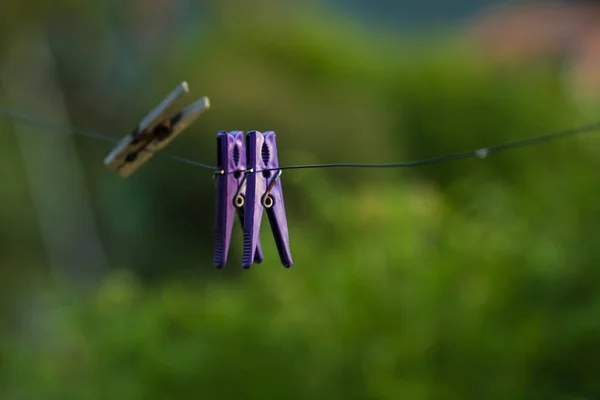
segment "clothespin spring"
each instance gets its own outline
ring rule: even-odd
[[[271,182],[267,188],[266,192],[263,196],[261,200],[263,206],[268,209],[272,207],[274,203],[272,196],[270,196],[270,193],[274,187],[280,177],[282,173],[282,170],[277,170],[276,174]]]
[[[214,172],[212,176],[212,179],[214,182],[215,187],[217,187],[218,183],[217,178],[220,176],[225,174],[223,170],[218,170]]]
[[[240,194],[243,189],[247,179],[247,174],[248,172],[252,173],[253,171],[252,169],[248,169],[250,170],[243,171],[244,175],[242,182],[240,184],[234,197],[234,206],[238,208],[242,208],[245,204],[245,200],[243,195]]]
[[[282,170],[278,170],[267,188],[266,193],[262,197],[261,201],[263,206],[267,209],[273,207],[274,201],[270,194],[275,185],[282,174]],[[247,173],[254,173],[253,169],[249,169],[241,172],[245,173],[243,179],[238,187],[237,191],[234,197],[234,206],[238,208],[242,208],[244,206],[245,202],[244,196],[241,193],[247,180]]]

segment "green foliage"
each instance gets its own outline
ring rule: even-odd
[[[584,289],[597,274],[578,261],[565,242],[528,224],[528,215],[514,211],[515,194],[497,185],[490,193],[474,192],[473,199],[488,203],[489,214],[473,217],[448,209],[443,194],[424,184],[404,184],[395,189],[368,185],[349,193],[316,178],[316,185],[305,188],[325,230],[295,220],[291,229],[296,266],[286,271],[274,261],[274,245],[265,240],[268,262],[245,273],[234,282],[212,282],[207,286],[172,282],[146,290],[128,274],[116,274],[90,297],[57,295],[44,298],[45,321],[36,323],[36,331],[15,341],[4,364],[10,367],[5,379],[11,383],[4,398],[95,399],[233,398],[448,399],[477,398],[557,398],[569,394],[597,396],[595,360],[598,356],[598,294]]]
[[[249,271],[239,272],[240,247],[233,245],[227,270],[215,273],[210,265],[213,187],[209,175],[156,159],[124,184],[95,163],[85,167],[110,253],[131,269],[114,273],[97,289],[84,294],[70,287],[41,285],[44,295],[13,297],[10,305],[22,313],[0,345],[0,398],[5,399],[386,399],[600,399],[597,361],[600,357],[599,233],[597,138],[568,140],[488,158],[402,171],[360,171],[334,170],[285,172],[283,179],[295,267],[287,271],[279,265],[267,226],[262,239],[267,260]],[[142,98],[106,90],[107,103],[128,104],[128,110],[110,120],[84,102],[71,105],[73,116],[126,132],[133,115],[141,115],[177,81],[187,76],[194,93],[210,95],[214,108],[169,149],[206,162],[213,159],[214,131],[240,129],[277,130],[281,164],[346,161],[378,162],[425,157],[476,148],[565,128],[581,121],[554,70],[540,68],[496,69],[452,40],[410,42],[409,49],[337,20],[324,22],[309,14],[290,14],[266,26],[245,7],[244,14],[219,14],[221,19],[139,72],[161,76]],[[28,265],[40,249],[33,221],[19,227],[17,222],[33,218],[12,138],[2,136],[2,162],[15,173],[0,172],[5,180],[2,240],[4,265]],[[81,143],[81,157],[100,160],[103,150]],[[10,288],[23,279],[2,270],[3,283]],[[74,71],[66,93],[76,92],[78,77]],[[237,229],[233,243],[242,242]]]

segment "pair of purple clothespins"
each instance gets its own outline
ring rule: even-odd
[[[242,266],[249,269],[253,263],[261,263],[264,259],[260,242],[260,230],[263,214],[265,209],[282,263],[286,268],[292,265],[287,221],[284,204],[276,144],[275,133],[271,131],[262,133],[257,131],[246,132],[240,131],[219,132],[217,138],[217,150],[218,166],[215,175],[217,183],[214,265],[221,268],[226,264],[234,221],[236,213],[243,227],[243,245]],[[133,132],[125,137],[111,152],[105,159],[105,165],[125,178],[168,144],[202,113],[210,107],[209,99],[204,97],[170,117],[166,116],[167,112],[179,98],[189,92],[187,82],[182,82],[153,110],[143,119]]]
[[[261,263],[264,258],[260,242],[260,229],[264,210],[268,217],[282,264],[287,268],[292,265],[288,228],[281,182],[276,143],[276,134],[272,131],[265,132],[251,131],[246,134],[242,131],[220,132],[217,137],[218,171],[216,175],[217,185],[214,266],[221,268],[226,264],[234,220],[237,214],[243,229],[243,244],[242,267],[249,268],[255,263]]]

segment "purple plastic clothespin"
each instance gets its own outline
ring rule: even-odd
[[[213,263],[215,267],[221,268],[226,264],[235,214],[239,216],[242,227],[244,226],[244,208],[246,189],[245,181],[246,159],[245,135],[243,131],[233,131],[231,132],[219,132],[217,138],[217,160],[219,172],[216,173],[217,185],[215,237],[214,259]],[[259,264],[264,260],[260,244],[259,242],[254,248],[252,260]]]
[[[280,177],[282,172],[279,167],[276,143],[276,134],[272,131],[265,132],[251,131],[246,134],[247,165],[248,171],[246,178],[246,201],[244,207],[245,220],[244,225],[244,245],[242,265],[245,268],[250,268],[253,262],[253,255],[259,244],[260,228],[264,208],[267,214],[282,264],[286,267],[292,266],[293,262],[291,256],[288,228]]]

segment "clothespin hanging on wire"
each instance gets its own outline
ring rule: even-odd
[[[231,132],[219,132],[217,136],[217,163],[218,171],[215,175],[217,188],[215,230],[214,266],[221,269],[226,263],[231,239],[232,227],[237,213],[242,227],[244,226],[244,207],[246,196],[246,158],[245,132],[241,131],[233,131]],[[259,242],[255,250],[253,259],[254,263],[261,263],[264,258]]]
[[[180,111],[171,116],[166,116],[176,101],[189,91],[187,82],[182,82],[154,109],[141,121],[139,125],[114,148],[106,158],[104,162],[107,167],[116,171],[123,177],[127,177],[149,159],[158,151],[166,146],[202,113],[210,107],[209,99],[204,97]]]
[[[244,207],[244,242],[242,266],[249,269],[253,263],[254,256],[259,245],[260,228],[264,209],[266,211],[282,264],[286,267],[290,267],[293,263],[290,250],[289,237],[281,180],[282,170],[279,170],[275,131],[264,132],[252,131],[247,133],[246,138],[247,163],[246,184],[246,195]]]

